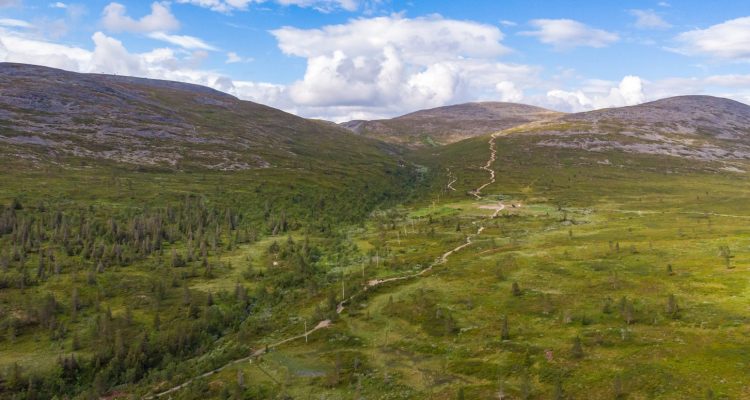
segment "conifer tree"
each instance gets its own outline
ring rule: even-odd
[[[72,292],[71,299],[71,319],[76,322],[79,306],[80,308],[80,302],[79,298],[78,289],[74,288]]]

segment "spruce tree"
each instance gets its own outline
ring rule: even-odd
[[[71,319],[74,321],[78,320],[77,319],[78,310],[80,306],[80,302],[79,298],[78,289],[74,288],[72,292],[71,301]]]

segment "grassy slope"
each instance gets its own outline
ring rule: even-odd
[[[368,278],[403,274],[461,243],[475,220],[488,226],[475,243],[423,278],[377,289],[348,310],[333,327],[310,336],[310,343],[295,341],[269,353],[261,362],[234,365],[176,394],[182,398],[222,397],[225,390],[231,392],[239,369],[248,387],[246,393],[288,393],[298,398],[313,392],[344,399],[358,392],[369,398],[455,398],[461,388],[467,398],[488,398],[501,390],[515,398],[528,390],[533,398],[551,398],[558,381],[566,394],[576,398],[612,398],[617,389],[626,398],[692,398],[706,396],[707,389],[732,399],[749,395],[744,385],[748,262],[748,210],[742,199],[748,196],[745,176],[711,173],[710,166],[674,159],[640,156],[617,153],[587,153],[531,146],[525,137],[498,138],[497,183],[485,189],[486,199],[476,203],[464,193],[487,180],[486,173],[473,167],[487,161],[487,137],[454,144],[417,160],[435,173],[434,186],[424,190],[422,200],[372,217],[364,226],[352,228],[326,251],[320,265],[327,270],[331,287],[338,291],[341,272],[348,274],[347,288],[360,286],[362,265]],[[217,343],[214,350],[193,360],[170,379],[176,384],[206,369],[238,344],[257,348],[303,331],[302,317],[314,324],[316,303],[324,307],[326,294],[297,297],[274,311],[265,334],[245,340],[232,333]],[[234,249],[222,256],[232,266],[218,270],[215,279],[191,278],[190,284],[199,294],[232,287],[249,254],[258,269],[269,268],[268,240]],[[0,343],[6,361],[21,359],[40,368],[68,350],[34,333],[20,336],[14,345]],[[478,204],[491,204],[494,198],[523,205],[490,222],[481,221],[490,211],[477,209]],[[444,190],[444,167],[450,167],[458,177],[457,192]],[[634,321],[627,325],[618,307],[623,296],[632,304]],[[678,319],[666,314],[667,295],[674,294],[680,309]],[[122,283],[148,271],[135,267],[111,278]],[[144,392],[167,384],[149,380],[124,391]],[[735,255],[728,270],[719,252],[719,246],[729,246]],[[584,358],[572,358],[571,348],[574,337],[582,339]],[[122,303],[134,295],[130,292],[110,300],[115,314],[122,312]],[[147,327],[151,311],[135,307],[135,319]],[[67,291],[70,285],[64,280],[49,283],[45,290]],[[510,340],[500,340],[502,317],[509,319]],[[252,291],[263,281],[239,278]],[[524,295],[512,296],[511,283],[518,282]],[[123,199],[109,188],[99,198]],[[339,260],[342,243],[355,252]],[[179,311],[179,293],[169,295]],[[602,311],[608,297],[612,301],[609,314]],[[210,186],[196,186],[194,191],[207,191]],[[64,180],[51,179],[52,185],[63,185]],[[174,183],[179,174],[163,178]],[[670,263],[675,274],[666,273]],[[217,193],[217,199],[232,197]]]
[[[181,89],[145,86],[142,81],[119,83],[116,89],[138,93],[138,105],[156,116],[165,110],[178,110],[185,123],[200,127],[196,135],[222,141],[216,147],[189,140],[166,143],[159,141],[145,143],[182,156],[178,165],[125,163],[98,157],[80,157],[56,148],[25,144],[2,145],[0,164],[0,209],[4,209],[15,198],[25,207],[17,213],[30,218],[47,218],[59,210],[70,217],[86,211],[95,223],[107,225],[110,217],[129,230],[132,218],[145,212],[180,205],[188,195],[203,199],[208,208],[222,213],[229,208],[242,216],[241,226],[263,238],[272,232],[274,221],[285,218],[296,236],[307,232],[323,236],[315,239],[322,249],[335,240],[330,235],[338,226],[362,220],[373,208],[393,203],[407,195],[416,178],[410,166],[399,166],[395,148],[328,125],[299,118],[264,106],[236,101],[230,108],[216,108],[192,102],[195,93]],[[31,243],[25,266],[33,277],[42,249],[54,250],[62,265],[62,273],[41,280],[36,286],[0,288],[0,370],[7,384],[11,366],[18,362],[24,377],[58,374],[58,357],[74,354],[85,363],[103,346],[96,342],[94,325],[108,308],[112,310],[114,326],[120,327],[129,346],[143,333],[154,334],[152,322],[157,311],[165,326],[172,328],[192,322],[181,299],[184,287],[188,287],[203,316],[210,310],[204,305],[209,292],[216,296],[216,310],[228,314],[234,300],[231,294],[238,282],[248,290],[255,305],[257,287],[265,285],[243,278],[251,253],[254,259],[271,244],[267,239],[226,248],[231,238],[223,233],[219,251],[210,250],[210,263],[214,269],[210,279],[201,272],[192,277],[190,269],[202,271],[199,261],[190,262],[187,269],[168,269],[170,251],[185,252],[187,243],[179,241],[167,245],[165,255],[156,255],[95,274],[95,283],[87,282],[87,272],[96,267],[96,261],[65,255],[49,243]],[[224,156],[225,150],[250,163],[257,156],[270,163],[270,167],[231,171],[206,169]],[[37,306],[50,293],[57,301],[54,314],[60,329],[53,331],[35,324]],[[49,130],[52,138],[79,138],[75,144],[97,152],[101,143],[76,137],[77,133]],[[70,315],[72,289],[78,288],[82,306],[75,321]],[[117,120],[105,119],[75,122],[93,126],[102,123],[120,126],[138,122],[127,119]],[[283,315],[257,324],[260,331],[286,326]],[[11,255],[11,234],[0,236],[0,258]],[[163,282],[168,286],[164,300],[155,301],[153,291],[154,282]],[[0,271],[0,278],[19,276],[18,262],[12,261],[9,269]],[[30,85],[29,96],[47,83],[31,79],[18,84]],[[91,389],[93,376],[81,376],[79,388]],[[1,132],[6,138],[28,134],[3,127]],[[86,107],[93,105],[88,94],[75,98]],[[124,323],[126,305],[133,314],[133,322]],[[251,143],[251,149],[232,146],[232,142]],[[236,334],[236,326],[215,337]],[[18,111],[33,121],[34,112]],[[195,353],[203,354],[212,348],[200,347]],[[73,338],[79,338],[80,348],[73,348]],[[261,272],[266,266],[258,263],[253,265]],[[325,269],[315,279],[325,279]],[[56,92],[43,92],[55,99]],[[289,302],[296,301],[290,289]]]
[[[412,148],[431,147],[457,142],[467,138],[484,135],[499,129],[506,129],[531,122],[558,117],[560,113],[533,106],[511,103],[481,102],[454,105],[419,111],[391,119],[368,121],[353,121],[343,124],[354,129],[359,134],[392,143],[402,144]]]
[[[487,173],[476,168],[488,159],[487,136],[417,153],[413,160],[428,167],[431,178],[412,203],[374,214],[361,224],[338,225],[333,234],[320,234],[320,226],[333,221],[356,221],[382,200],[395,199],[412,178],[368,142],[359,142],[366,157],[335,149],[348,143],[346,138],[327,141],[320,153],[311,141],[294,149],[306,162],[271,156],[279,167],[235,172],[204,171],[188,166],[181,171],[137,169],[108,164],[65,169],[46,167],[32,169],[27,163],[3,161],[6,173],[0,174],[0,202],[19,197],[29,213],[40,203],[72,211],[92,205],[104,215],[173,204],[189,193],[205,197],[210,204],[240,209],[264,233],[264,203],[270,202],[274,213],[285,211],[302,225],[289,235],[299,242],[307,235],[320,249],[319,288],[279,288],[275,276],[290,273],[268,250],[273,241],[286,242],[287,234],[213,253],[214,275],[178,278],[180,287],[170,288],[160,308],[162,325],[175,325],[188,319],[180,296],[185,285],[202,305],[212,292],[219,310],[231,306],[231,289],[238,282],[259,297],[279,295],[281,301],[252,310],[247,329],[228,329],[205,348],[165,369],[151,372],[139,383],[115,388],[124,393],[140,394],[171,386],[265,345],[302,332],[302,317],[313,324],[326,307],[328,288],[337,294],[344,274],[349,292],[360,286],[365,278],[397,276],[412,271],[462,242],[478,222],[488,228],[469,246],[425,277],[379,288],[360,298],[331,328],[278,348],[257,362],[234,365],[174,395],[178,398],[225,398],[235,390],[238,369],[243,372],[246,398],[287,392],[297,399],[321,394],[334,399],[350,399],[358,392],[367,398],[456,398],[460,389],[466,398],[489,398],[501,390],[513,397],[552,398],[557,383],[572,398],[702,398],[710,388],[718,397],[739,398],[750,396],[746,387],[748,322],[746,317],[748,265],[748,188],[746,174],[717,173],[719,166],[687,160],[616,152],[588,152],[535,146],[531,138],[518,135],[498,138],[497,182],[484,190],[485,200],[477,202],[465,193],[486,181]],[[98,312],[90,305],[98,290],[108,293],[99,306],[111,308],[117,323],[122,322],[127,304],[134,315],[130,331],[152,333],[153,306],[148,286],[155,280],[171,281],[181,270],[164,268],[156,257],[100,273],[93,288],[70,268],[36,287],[0,289],[0,310],[4,318],[31,300],[52,292],[66,306],[72,287],[80,287],[85,306],[75,322],[62,312],[59,319],[84,340],[76,355],[86,359],[96,347],[85,339]],[[19,362],[26,373],[51,373],[59,356],[71,353],[71,336],[54,341],[46,330],[29,327],[0,339],[0,365]],[[521,203],[491,222],[483,219],[491,212],[476,207],[502,198],[505,204]],[[627,325],[618,304],[624,296],[632,307],[632,322]],[[674,317],[666,312],[668,294],[674,294],[680,310]],[[444,189],[449,167],[458,178],[455,192]],[[571,352],[574,337],[580,337],[584,356],[576,359]],[[733,250],[729,269],[719,252],[721,245]],[[508,316],[510,339],[501,341],[502,318]],[[242,274],[249,263],[258,274],[250,278]],[[516,281],[524,293],[515,297],[510,289]],[[609,297],[609,313],[602,312]],[[201,305],[202,316],[211,310]]]
[[[120,206],[143,205],[162,206],[187,194],[199,193],[224,206],[238,207],[257,216],[270,207],[274,213],[284,212],[297,218],[319,219],[320,215],[335,215],[341,219],[358,219],[380,202],[396,200],[414,182],[411,168],[398,165],[398,148],[355,135],[334,125],[305,119],[259,104],[243,101],[219,92],[193,85],[123,77],[73,73],[47,68],[0,62],[0,80],[7,85],[0,94],[0,109],[7,114],[0,130],[1,202],[6,204],[16,197],[34,205],[39,201],[99,203]],[[344,203],[356,203],[357,207],[339,207]]]
[[[616,153],[572,153],[565,150],[527,147],[524,138],[498,138],[498,182],[485,190],[487,202],[501,194],[507,204],[518,201],[524,205],[491,222],[472,247],[458,253],[428,277],[379,289],[349,311],[332,329],[316,334],[311,344],[293,343],[267,356],[261,365],[238,366],[253,381],[302,397],[311,390],[335,398],[349,398],[357,391],[370,398],[455,398],[462,387],[466,398],[490,398],[501,389],[514,399],[527,390],[532,398],[552,398],[558,381],[566,395],[575,398],[669,398],[704,398],[709,390],[718,397],[741,398],[750,395],[745,384],[748,327],[745,315],[749,256],[744,250],[748,245],[750,211],[742,200],[748,196],[745,175],[720,175],[692,162],[660,158]],[[368,264],[367,275],[394,276],[459,244],[471,223],[487,213],[460,192],[441,193],[436,185],[435,195],[393,217],[396,229],[374,220],[363,230],[351,231],[352,239],[381,249],[390,248],[387,267]],[[444,148],[433,169],[450,165],[460,178],[455,187],[468,190],[487,177],[463,163],[478,165],[487,158],[486,138],[467,141]],[[632,322],[627,324],[618,304],[624,296],[632,306]],[[581,338],[584,355],[580,360],[570,353],[575,336]],[[667,314],[668,294],[674,294],[680,311],[676,316]],[[729,246],[735,254],[728,269],[718,247]],[[499,340],[503,315],[509,319],[510,340]],[[445,321],[435,314],[450,315],[459,331],[445,332]],[[209,381],[232,382],[237,374],[234,368]],[[511,294],[511,284],[517,281],[524,293],[519,297]],[[351,266],[352,275],[358,272],[357,262]],[[610,298],[609,313],[602,311]],[[455,231],[461,220],[463,232]],[[666,273],[670,263],[675,274]]]
[[[379,150],[375,142],[340,131],[335,134],[319,137],[314,145],[303,140],[292,143],[296,155],[294,159],[282,158],[273,161],[284,166],[228,172],[189,168],[181,172],[162,168],[136,168],[128,165],[71,158],[67,161],[77,166],[62,168],[10,158],[1,160],[4,173],[0,174],[0,204],[7,205],[14,199],[20,200],[28,213],[34,214],[40,206],[68,212],[93,207],[104,215],[123,213],[138,214],[144,209],[165,207],[178,204],[188,195],[197,195],[218,209],[230,208],[241,211],[247,218],[246,222],[262,235],[269,233],[264,214],[275,216],[283,214],[297,227],[304,226],[306,230],[328,229],[330,225],[356,221],[366,216],[373,207],[403,198],[414,177],[408,167],[397,167],[395,159]],[[70,353],[70,338],[60,343],[51,343],[44,332],[22,331],[17,338],[0,340],[0,363],[4,368],[16,360],[30,370],[51,368],[58,356]],[[76,284],[64,271],[63,277],[23,292],[13,289],[0,289],[0,316],[6,317],[23,298],[35,298],[49,292],[59,299],[67,299],[73,286],[81,286],[81,276]],[[137,287],[146,287],[151,280],[164,278],[163,272],[151,270],[151,260],[112,274],[111,279],[118,284],[128,282]],[[205,295],[208,289],[233,289],[240,270],[239,265],[234,271],[218,272],[224,283],[209,282],[195,283]],[[111,305],[116,314],[137,290],[114,293]],[[7,237],[0,240],[3,254],[11,248]],[[145,324],[154,313],[148,313],[142,319]]]

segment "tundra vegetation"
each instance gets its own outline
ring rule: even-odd
[[[490,157],[491,135],[482,135],[435,148],[401,149],[342,132],[353,144],[308,168],[307,159],[322,156],[311,151],[280,167],[216,170],[199,167],[143,168],[110,160],[86,161],[66,156],[46,165],[36,158],[3,157],[0,184],[0,397],[12,399],[145,398],[170,391],[161,398],[202,399],[326,398],[331,399],[613,399],[748,398],[748,312],[750,187],[746,173],[727,171],[727,161],[604,148],[598,150],[545,144],[543,136],[512,130],[495,136],[494,183],[484,165]],[[750,162],[731,160],[734,169],[748,170]],[[357,151],[373,163],[350,161]],[[478,197],[471,193],[487,183]]]

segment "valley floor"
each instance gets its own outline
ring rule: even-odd
[[[260,351],[209,376],[202,376],[180,395],[187,399],[221,394],[220,388],[242,376],[244,383],[266,385],[293,398],[421,398],[442,399],[465,398],[663,398],[744,398],[750,396],[747,376],[750,327],[747,315],[750,254],[746,252],[750,239],[745,206],[734,208],[738,214],[709,211],[733,209],[708,193],[696,194],[690,190],[647,194],[638,197],[599,199],[585,207],[561,206],[538,200],[544,193],[504,192],[492,169],[491,180],[478,189],[417,207],[399,208],[374,215],[364,227],[351,228],[346,235],[361,253],[351,263],[335,267],[345,283],[331,284],[339,293],[335,319],[322,321],[305,336],[301,320],[253,345]],[[444,194],[448,197],[460,176],[450,173]],[[308,305],[299,310],[300,317],[315,325]],[[492,158],[483,168],[489,171],[495,160],[493,137]],[[295,331],[292,341],[277,342]]]
[[[446,174],[427,201],[376,211],[363,223],[344,227],[336,238],[300,229],[235,245],[217,253],[217,266],[210,275],[187,275],[166,295],[163,318],[179,321],[192,310],[188,296],[207,304],[195,312],[208,319],[213,309],[233,305],[232,294],[260,299],[278,296],[280,300],[253,310],[239,328],[228,328],[191,356],[145,375],[141,381],[106,389],[106,396],[186,399],[229,398],[422,399],[487,398],[560,399],[625,399],[748,398],[750,268],[750,210],[745,203],[749,189],[732,178],[698,172],[633,174],[608,164],[562,166],[555,175],[537,173],[555,168],[514,162],[499,135],[472,152],[476,158],[434,169]],[[49,371],[59,357],[71,354],[69,336],[61,342],[23,332],[11,340],[0,341],[0,361],[6,369],[17,362],[27,372]],[[137,265],[118,269],[119,281],[112,280],[110,291],[125,291],[106,300],[117,320],[126,318],[133,296],[126,284],[147,276],[174,277],[173,272]],[[313,257],[325,284],[286,290],[273,276],[286,274],[285,286],[310,266],[295,259],[297,252],[313,253],[308,242],[321,244],[322,253]],[[140,330],[151,326],[152,309],[134,304],[133,324]],[[49,279],[40,287],[63,297],[73,276]],[[91,323],[71,320],[71,329],[89,333]],[[91,348],[75,351],[79,358],[92,355]],[[12,304],[14,298],[6,290],[3,304]],[[180,291],[184,289],[187,307],[179,303]]]

